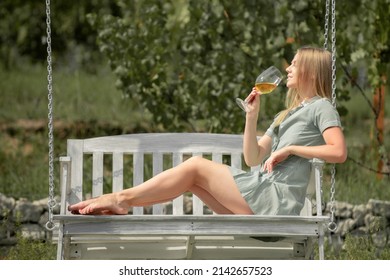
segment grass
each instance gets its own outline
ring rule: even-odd
[[[121,94],[115,87],[115,80],[110,70],[106,67],[96,67],[99,68],[96,74],[90,74],[80,70],[74,71],[60,70],[53,72],[53,83],[54,105],[55,118],[66,122],[68,121],[85,120],[87,121],[94,120],[105,122],[112,124],[125,124],[131,122],[131,118],[135,118],[138,122],[142,111],[138,110],[131,106],[127,100],[122,99]],[[6,71],[0,68],[0,73],[4,82],[0,87],[0,103],[2,106],[0,113],[0,122],[4,121],[13,122],[20,119],[46,119],[48,111],[47,106],[47,90],[46,69],[40,65],[28,65],[17,70]]]

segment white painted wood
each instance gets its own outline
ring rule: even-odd
[[[109,235],[113,234],[134,235],[141,235],[145,233],[149,235],[167,235],[171,234],[178,235],[234,235],[275,236],[292,237],[301,235],[316,237],[318,236],[318,224],[328,220],[328,217],[273,216],[272,219],[268,216],[232,215],[203,215],[197,216],[191,215],[185,216],[150,215],[138,216],[131,215],[121,216],[64,216],[61,215],[56,218],[70,223],[66,227],[66,232],[75,236],[80,235]]]
[[[154,154],[153,152],[153,176],[155,176],[163,171],[163,154],[159,152],[155,152]],[[153,215],[162,215],[163,213],[163,205],[161,204],[154,204],[153,207]]]
[[[61,199],[60,204],[61,202],[60,213],[63,214],[71,214],[68,210],[69,203],[68,198],[69,200],[69,195],[71,192],[70,184],[71,180],[71,158],[67,156],[64,156],[59,158],[60,162],[60,177],[61,195]]]
[[[222,163],[223,157],[221,152],[216,152],[212,154],[212,159],[213,161],[218,163]]]
[[[172,213],[174,215],[183,215],[184,213],[184,199],[183,195],[180,195],[179,197],[173,200],[172,208],[173,206]],[[175,152],[172,156],[172,166],[174,167],[178,165],[183,162],[183,155],[184,154]]]
[[[204,208],[204,204],[203,203],[197,196],[193,194],[192,196],[193,206],[193,215],[203,215]],[[203,153],[201,151],[203,150],[194,150],[193,152],[193,156],[203,157]],[[192,145],[195,145],[195,143],[192,143]]]
[[[240,153],[232,153],[231,158],[231,166],[236,168],[241,169],[242,167],[242,154]]]
[[[322,216],[322,187],[321,189],[322,183],[322,170],[324,162],[324,161],[317,159],[313,159],[313,163],[312,165],[314,169],[314,180],[317,208],[316,206],[318,216]],[[324,227],[319,227],[319,237],[318,241],[319,253],[319,257],[320,259],[324,259]],[[309,184],[311,189],[313,184]]]
[[[188,259],[293,259],[308,258],[312,257],[313,243],[318,241],[320,258],[323,258],[323,226],[329,219],[317,208],[316,216],[312,216],[312,199],[321,203],[321,176],[322,161],[313,160],[313,171],[308,188],[306,203],[300,216],[265,216],[225,215],[203,215],[204,204],[194,196],[192,215],[184,215],[183,195],[173,200],[172,214],[163,213],[162,205],[153,206],[153,215],[145,215],[143,207],[135,207],[132,215],[104,216],[93,216],[71,215],[66,209],[67,205],[80,201],[83,196],[83,154],[92,154],[93,160],[92,174],[93,182],[93,195],[97,195],[103,191],[104,160],[105,154],[112,155],[113,161],[112,169],[113,191],[123,190],[124,155],[133,155],[133,186],[136,187],[144,181],[145,154],[152,154],[153,162],[153,176],[164,170],[164,155],[172,155],[172,166],[180,164],[187,155],[211,157],[215,162],[223,162],[224,156],[230,156],[232,166],[242,169],[242,135],[230,135],[194,133],[165,133],[161,134],[140,134],[111,136],[80,140],[68,140],[68,157],[64,157],[60,175],[61,193],[61,214],[53,216],[60,224],[57,259]],[[66,170],[66,164],[70,165],[70,170]],[[274,238],[274,242],[268,242],[270,238]]]
[[[270,247],[268,242],[259,241],[248,237],[206,236],[179,237],[175,236],[171,237],[158,237],[154,238],[137,236],[128,239],[108,240],[104,243],[86,243],[81,240],[77,240],[78,247],[73,249],[84,252],[77,258],[84,259],[105,260],[107,255],[114,256],[114,259],[155,259],[159,260],[168,259],[214,259],[218,260],[233,259],[242,259],[246,260],[251,259],[263,259],[268,260],[277,259],[298,259],[294,255],[293,248],[290,242],[279,242]],[[192,252],[189,252],[189,242],[191,242],[191,248]]]
[[[123,175],[124,171],[123,162],[123,153],[121,152],[114,152],[113,155],[113,162],[112,160],[113,166],[112,175],[113,185],[112,192],[117,192],[123,190]]]
[[[68,200],[70,204],[73,204],[82,201],[83,197],[83,188],[82,190],[83,182],[83,158],[84,154],[83,149],[84,140],[71,140],[73,141],[68,140],[67,147],[68,155],[71,159],[71,177],[70,194],[68,194]]]
[[[70,192],[70,183],[71,175],[70,177],[71,162],[71,158],[67,156],[68,157],[60,157],[60,182],[61,190],[60,213],[62,215],[69,215],[70,213],[67,208],[69,204],[68,201],[68,195]],[[57,241],[58,246],[57,249],[57,254],[56,256],[59,260],[63,258],[64,254],[64,247],[63,245],[65,240],[64,237],[63,227],[64,223],[60,221],[58,226]],[[55,235],[52,236],[55,238]]]
[[[103,192],[103,162],[104,156],[102,152],[95,152],[94,154],[93,152],[93,156],[92,163],[93,161],[92,174],[92,197],[102,196]]]
[[[142,152],[134,152],[133,157],[133,187],[135,187],[142,183],[144,180],[144,153]],[[144,211],[143,212],[143,207],[133,207],[133,214],[136,215],[143,215]]]
[[[203,154],[210,154],[216,152],[229,153],[242,153],[242,135],[211,134],[199,133],[147,133],[145,134],[133,134],[101,137],[86,139],[84,140],[84,153],[90,153],[98,151],[109,153],[126,151],[126,153],[142,152],[147,153],[159,152],[164,153],[179,152],[192,154],[195,151],[202,151]]]

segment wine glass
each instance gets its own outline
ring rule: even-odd
[[[255,87],[257,91],[258,91],[260,95],[272,93],[271,92],[278,86],[282,79],[282,74],[275,66],[271,66],[260,74],[257,78],[255,82]],[[254,95],[252,97],[245,101],[239,98],[236,98],[236,102],[240,108],[246,112],[249,112],[250,110],[248,106],[254,99]]]

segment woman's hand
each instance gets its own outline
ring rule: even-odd
[[[291,154],[288,148],[289,147],[285,147],[272,153],[269,158],[265,161],[262,167],[263,172],[264,171],[266,170],[268,174],[269,173],[272,172],[274,167],[281,162],[288,158],[288,157]]]
[[[246,97],[245,101],[248,102],[247,108],[248,108],[247,114],[257,117],[260,107],[260,95],[258,91],[257,91],[255,87],[253,87],[251,93]]]

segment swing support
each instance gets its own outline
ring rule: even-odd
[[[325,15],[324,36],[324,49],[328,49],[329,29],[329,11],[331,11],[331,39],[332,69],[332,105],[336,108],[337,104],[336,103],[336,22],[335,9],[336,5],[335,0],[327,0],[326,1],[326,11]],[[330,201],[330,221],[328,225],[328,230],[334,233],[337,229],[337,225],[334,220],[335,212],[335,194],[336,182],[335,178],[336,172],[335,164],[333,164],[331,168],[331,178]],[[330,7],[330,1],[332,2]]]
[[[49,149],[48,153],[49,165],[49,193],[48,208],[49,218],[46,224],[46,228],[49,230],[54,230],[56,226],[53,221],[53,210],[57,203],[55,199],[54,192],[54,148],[53,125],[53,99],[52,76],[52,68],[51,45],[51,27],[50,4],[50,0],[46,0],[46,20],[47,30],[46,28],[47,36],[47,78],[48,84],[47,88],[48,92],[48,145]]]

